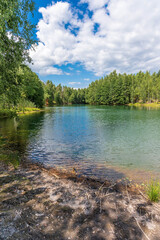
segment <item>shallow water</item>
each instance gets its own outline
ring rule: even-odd
[[[128,168],[130,172],[133,169],[157,172],[160,170],[160,110],[152,109],[140,109],[123,106],[81,106],[65,106],[49,108],[46,112],[37,113],[24,116],[21,116],[19,120],[14,119],[0,120],[0,127],[1,145],[4,144],[6,151],[11,150],[15,152],[22,158],[26,157],[35,162],[40,162],[48,166],[50,166],[72,170],[73,166],[79,173],[100,177],[111,176],[124,177],[119,171],[111,169],[113,165],[117,168]]]

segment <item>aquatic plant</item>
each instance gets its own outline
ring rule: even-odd
[[[151,181],[147,186],[146,191],[147,195],[150,200],[150,201],[154,202],[158,202],[160,199],[160,184],[158,180],[151,180]]]

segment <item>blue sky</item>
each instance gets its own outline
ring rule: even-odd
[[[149,1],[141,0],[134,0],[130,1],[122,0],[74,0],[65,1],[35,0],[35,6],[36,8],[33,21],[37,26],[37,31],[35,36],[39,41],[38,45],[35,47],[35,51],[29,51],[34,63],[32,68],[39,76],[42,81],[51,80],[57,85],[60,83],[75,88],[83,88],[88,86],[90,82],[94,81],[116,69],[119,72],[135,73],[140,70],[144,71],[148,70],[152,72],[160,70],[160,20],[159,16],[160,6],[160,2],[156,0]]]
[[[63,85],[65,85],[76,88],[83,88],[88,87],[89,83],[98,79],[94,74],[92,71],[87,71],[80,62],[76,62],[78,63],[72,64],[68,63],[61,66],[55,65],[56,67],[62,69],[63,72],[67,72],[69,74],[55,75],[57,74],[49,75],[42,75],[37,72],[37,73],[42,81],[46,82],[48,80],[52,80],[53,83],[57,85],[60,83]],[[42,15],[43,14],[39,13],[39,8],[43,7],[46,8],[47,6],[51,6],[54,3],[60,2],[60,1],[56,1],[46,0],[45,1],[41,0],[34,0],[35,4],[34,18],[32,18],[32,21],[36,26],[41,18],[42,20]],[[85,13],[86,13],[91,17],[93,12],[88,9],[88,5],[87,3],[81,4],[80,5],[78,0],[71,0],[66,2],[69,2],[73,8],[77,8],[78,5],[78,7],[83,13],[84,14],[79,14],[79,19],[83,19]],[[35,33],[35,37],[38,41],[39,40],[36,35]],[[95,30],[97,30],[97,25],[95,25]],[[62,0],[61,2],[65,2],[67,1]]]

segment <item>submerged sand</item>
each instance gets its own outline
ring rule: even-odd
[[[55,170],[48,170],[36,165],[30,165],[26,167],[21,166],[16,170],[11,167],[7,167],[1,164],[0,167],[0,239],[31,240],[31,239],[38,240],[43,239],[68,240],[66,239],[77,240],[83,239],[90,240],[130,239],[139,240],[147,239],[156,240],[160,239],[160,204],[151,204],[142,192],[140,193],[136,187],[132,187],[127,183],[109,182],[102,182],[83,177],[79,178],[75,175],[59,173]]]

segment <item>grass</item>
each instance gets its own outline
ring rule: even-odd
[[[141,107],[145,107],[150,108],[148,107],[155,108],[159,108],[160,107],[160,103],[132,103],[134,104],[131,103],[127,105],[130,105],[128,106]]]
[[[19,114],[22,114],[29,113],[42,111],[42,109],[33,107],[25,107],[22,112],[22,110],[17,110],[18,115]]]
[[[0,118],[11,118],[17,116],[17,114],[24,114],[28,113],[37,112],[41,111],[41,109],[37,108],[35,104],[32,102],[23,98],[18,100],[20,101],[17,104],[17,105],[11,107],[6,101],[5,108],[4,105],[5,102],[1,102],[0,100]]]
[[[7,118],[11,118],[17,116],[17,114],[24,114],[37,112],[42,111],[42,109],[33,107],[25,107],[23,110],[19,109],[12,110],[10,109],[0,109],[0,119]]]
[[[150,201],[154,202],[158,202],[160,199],[160,185],[159,181],[155,180],[151,180],[151,181],[147,186],[146,192],[148,197],[150,200]]]
[[[10,164],[16,169],[17,169],[20,163],[20,160],[18,154],[11,152],[7,154],[0,154],[0,162],[2,162],[6,164],[6,165],[10,165]]]

